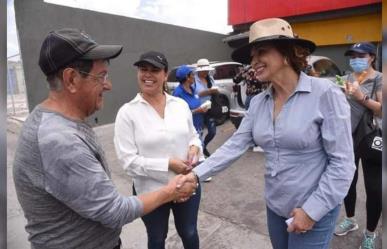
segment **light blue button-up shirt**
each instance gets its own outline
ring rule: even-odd
[[[195,73],[195,94],[199,94],[203,91],[208,90],[207,84],[202,83],[197,73]],[[201,103],[203,103],[208,100],[211,100],[211,95],[207,95],[205,96],[201,96],[200,99]],[[210,76],[207,77],[211,80],[212,80],[212,84],[214,84],[214,80],[210,78],[212,77]]]
[[[228,167],[244,153],[254,143],[263,148],[266,161],[265,184],[265,198],[268,207],[280,216],[290,218],[290,213],[294,208],[301,207],[313,220],[318,221],[341,202],[346,195],[352,181],[355,169],[351,131],[350,114],[349,106],[342,91],[328,80],[319,78],[311,77],[301,73],[295,92],[290,96],[275,120],[273,118],[274,101],[271,87],[253,98],[249,109],[239,128],[232,137],[205,161],[194,169],[198,177],[202,180]]]

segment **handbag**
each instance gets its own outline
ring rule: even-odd
[[[221,118],[223,114],[222,109],[222,97],[219,95],[221,94],[212,94],[211,97],[211,107],[207,112],[206,114],[211,118],[217,119]]]
[[[222,106],[223,101],[221,96],[219,95],[221,94],[212,94],[211,97],[211,107],[206,113],[207,116],[214,119],[220,119],[222,116],[223,114],[222,109],[223,104]],[[209,89],[213,87],[213,80],[208,74],[207,79],[207,88]]]
[[[382,154],[383,146],[382,135],[382,131],[376,120],[374,118],[374,113],[367,108],[364,112],[359,122],[353,137],[353,141],[354,145],[355,153],[359,155],[362,159],[370,160],[377,164],[381,165],[382,161]],[[372,99],[375,92],[376,85],[376,81],[375,81],[372,89],[370,99]]]

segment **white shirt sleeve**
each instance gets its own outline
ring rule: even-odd
[[[165,176],[165,179],[168,179],[168,173],[169,159],[168,157],[160,158],[149,158],[139,155],[137,146],[135,143],[135,139],[134,135],[135,129],[133,122],[124,108],[121,108],[117,115],[115,123],[114,142],[115,147],[118,158],[120,162],[127,174],[133,177],[140,176],[144,176],[159,180],[161,176]]]

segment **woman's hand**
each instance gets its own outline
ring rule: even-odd
[[[197,164],[199,158],[199,154],[200,150],[199,147],[193,145],[191,146],[190,147],[187,156],[187,161],[188,165],[192,168]]]
[[[301,208],[294,208],[290,215],[294,218],[292,223],[289,225],[287,230],[288,232],[303,233],[307,232],[307,231],[312,229],[315,223],[315,221],[311,219],[305,211]]]
[[[191,112],[194,113],[205,113],[209,110],[207,108],[199,107],[195,109]]]
[[[199,184],[198,184],[196,176],[191,172],[186,175],[183,175],[184,178],[179,178],[181,179],[185,182],[183,183],[182,184],[181,180],[177,183],[179,191],[180,196],[179,197],[174,199],[174,202],[178,202],[179,203],[187,201],[191,196],[196,194],[196,189],[198,188]]]
[[[183,202],[189,199],[195,193],[197,186],[197,184],[196,179],[193,179],[184,175],[177,175],[171,180],[165,188],[167,188],[169,193],[172,197],[170,198],[175,202]]]
[[[355,99],[358,101],[362,101],[364,97],[364,94],[361,92],[359,82],[356,80],[352,82],[346,81],[345,86],[345,92],[347,95],[351,95]]]
[[[175,158],[170,158],[169,161],[169,169],[170,169],[177,174],[186,174],[190,172],[192,168],[188,163],[183,161],[183,160]]]

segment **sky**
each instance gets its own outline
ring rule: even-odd
[[[232,31],[231,26],[227,25],[228,6],[227,5],[228,0],[45,0],[45,2],[79,8],[88,9],[96,11],[154,21],[213,32],[226,34]],[[14,15],[13,0],[7,0],[7,58],[19,53]]]

